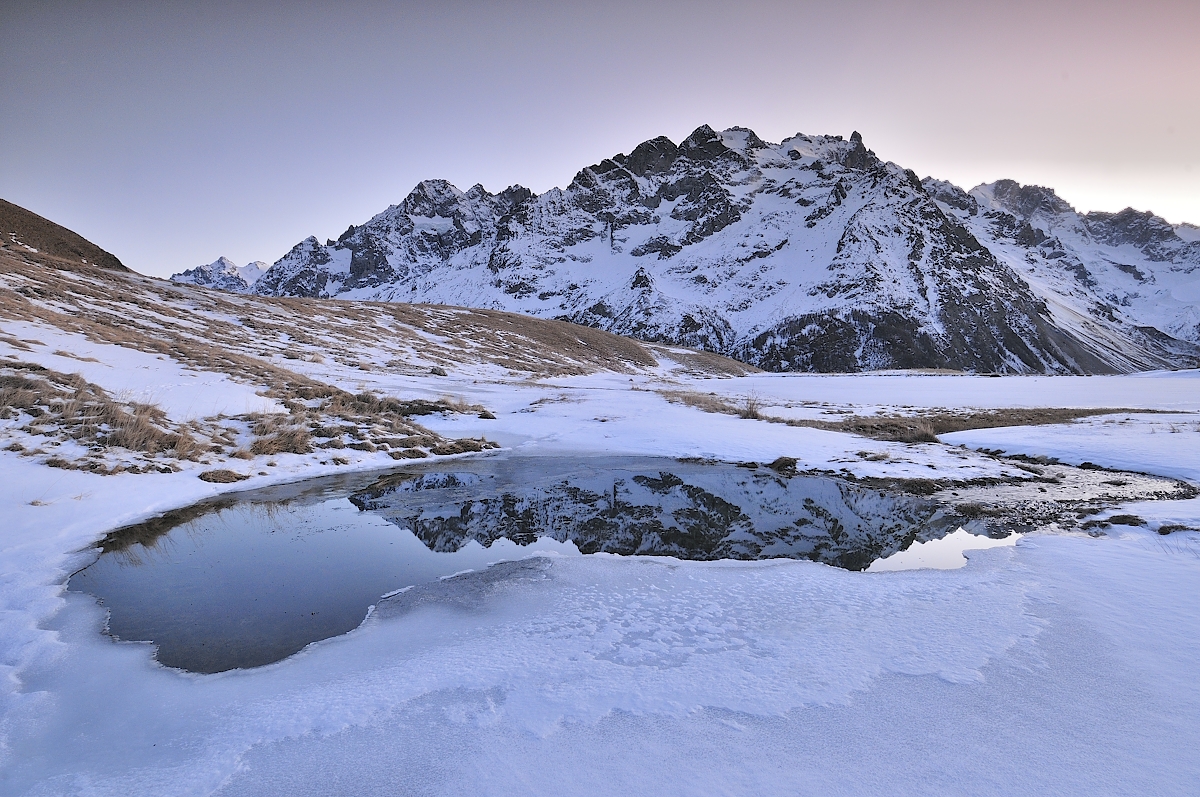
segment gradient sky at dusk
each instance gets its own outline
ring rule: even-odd
[[[486,2],[393,3],[10,2],[0,3],[0,196],[74,229],[145,273],[164,275],[227,255],[237,262],[277,259],[304,236],[333,237],[401,199],[421,178],[444,177],[464,189],[479,181],[494,191],[518,182],[538,192],[567,184],[578,169],[661,133],[679,141],[698,125],[747,126],[772,142],[796,133],[849,135],[855,129],[880,157],[966,187],[1004,177],[1053,187],[1080,210],[1150,209],[1170,220],[1200,223],[1200,4],[1197,0],[984,2],[943,0],[806,2]]]

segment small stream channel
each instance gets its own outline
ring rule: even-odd
[[[118,639],[155,642],[160,663],[204,674],[277,662],[313,642],[353,630],[383,595],[538,550],[578,554],[663,555],[692,560],[790,558],[807,559],[857,571],[916,543],[938,540],[960,529],[997,538],[1016,530],[979,513],[976,493],[964,512],[952,499],[767,468],[658,458],[564,458],[495,456],[445,461],[387,472],[326,478],[225,496],[112,532],[100,543],[97,561],[70,577],[68,589],[96,596],[109,612],[107,632]]]

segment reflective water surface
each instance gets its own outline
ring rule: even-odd
[[[801,557],[857,571],[920,540],[940,539],[968,522],[948,507],[925,497],[870,489],[840,480],[728,464],[647,458],[591,459],[492,457],[408,467],[393,472],[326,479],[244,493],[204,503],[114,532],[103,541],[98,561],[70,578],[69,589],[97,596],[110,613],[108,632],[119,639],[155,642],[160,663],[202,673],[257,666],[280,660],[310,643],[353,630],[382,595],[536,550],[675,556],[686,559]]]

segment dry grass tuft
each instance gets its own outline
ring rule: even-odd
[[[447,442],[433,447],[430,451],[436,455],[449,455],[482,451],[495,448],[499,448],[499,444],[482,439],[470,439],[464,438]]]
[[[758,399],[754,394],[746,397],[742,406],[738,412],[738,416],[743,419],[759,419],[760,404]]]
[[[395,460],[428,458],[428,454],[420,449],[415,448],[403,450],[393,450],[388,452],[390,457]]]
[[[738,415],[740,411],[738,407],[727,400],[713,393],[706,394],[692,391],[671,391],[665,390],[658,393],[672,403],[681,404],[699,409],[705,412],[723,414]]]
[[[257,436],[250,448],[251,453],[255,455],[271,455],[283,453],[306,454],[312,451],[311,437],[307,429],[301,426],[276,426],[263,436]],[[255,428],[264,428],[261,424]]]
[[[114,400],[100,387],[88,382],[78,374],[66,374],[29,363],[13,362],[0,364],[0,417],[11,418],[21,413],[28,414],[32,419],[21,429],[27,433],[75,441],[98,450],[114,447],[153,455],[169,452],[178,459],[197,460],[202,448],[187,428],[173,425],[162,410],[152,405]]]
[[[233,471],[225,469],[217,469],[201,472],[197,477],[203,481],[214,483],[232,483],[244,480],[250,477]]]

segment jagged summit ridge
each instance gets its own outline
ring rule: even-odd
[[[702,125],[679,144],[660,136],[579,171],[567,187],[538,194],[516,185],[494,195],[478,185],[464,191],[442,180],[424,180],[400,203],[322,245],[313,237],[299,243],[253,286],[261,294],[428,302],[502,309],[568,320],[643,339],[710,349],[769,369],[839,371],[903,367],[935,367],[1004,372],[1103,372],[1179,366],[1194,363],[1200,336],[1195,297],[1185,293],[1200,259],[1200,246],[1149,213],[1079,214],[1050,190],[1003,181],[965,191],[877,158],[860,136],[795,136],[773,145],[744,127],[718,131]]]

